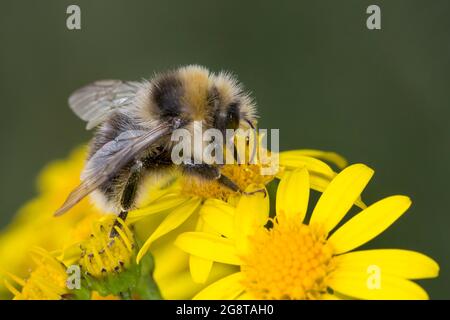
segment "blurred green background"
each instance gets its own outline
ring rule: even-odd
[[[429,254],[441,264],[441,274],[438,279],[421,282],[434,299],[450,298],[450,276],[448,186],[450,155],[450,5],[449,1],[230,1],[158,1],[64,0],[38,1],[2,0],[0,4],[0,135],[2,150],[0,160],[0,226],[4,226],[19,207],[34,195],[36,175],[45,164],[54,159],[65,157],[73,147],[89,139],[90,134],[67,106],[67,98],[73,90],[91,81],[103,78],[140,79],[175,66],[198,63],[217,71],[222,69],[234,71],[258,101],[261,128],[280,128],[281,149],[312,148],[337,151],[353,162],[363,162],[374,168],[377,173],[365,193],[368,204],[387,195],[402,193],[413,197],[413,207],[386,232],[373,241],[369,247],[394,247],[414,249]],[[82,31],[69,31],[66,27],[66,9],[69,4],[79,4],[82,12]],[[377,3],[382,9],[382,30],[372,32],[366,28],[366,7]]]

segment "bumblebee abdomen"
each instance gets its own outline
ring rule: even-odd
[[[95,202],[108,212],[113,212],[118,213],[122,210],[121,205],[123,201],[124,190],[130,177],[131,168],[135,163],[133,160],[104,183],[99,186],[94,195]],[[145,177],[159,176],[165,173],[169,168],[174,167],[170,157],[170,152],[160,146],[156,146],[146,151],[148,152],[138,160],[142,163],[143,169],[136,178],[136,183],[137,193],[141,193],[146,192],[144,184]],[[135,208],[136,206],[133,199],[131,206],[131,208]]]
[[[152,100],[151,106],[153,113],[158,114],[161,120],[168,120],[174,117],[179,117],[183,108],[182,99],[184,92],[181,80],[179,78],[176,73],[171,73],[160,76],[162,77],[155,80],[152,86],[152,94],[151,96]]]

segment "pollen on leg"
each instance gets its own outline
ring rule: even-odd
[[[242,257],[244,264],[241,268],[244,275],[243,284],[252,295],[259,299],[317,299],[327,290],[326,278],[333,267],[332,259],[333,251],[323,235],[309,226],[285,217],[281,215],[275,220],[272,229],[262,229],[252,236],[251,246],[246,256]]]

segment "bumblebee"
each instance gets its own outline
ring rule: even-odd
[[[54,214],[60,215],[66,212],[89,194],[96,205],[107,212],[113,212],[125,219],[129,210],[135,208],[144,189],[145,180],[176,170],[195,179],[215,181],[236,192],[242,192],[233,181],[221,173],[219,164],[208,164],[195,161],[175,165],[170,157],[174,142],[170,139],[173,131],[182,128],[194,134],[194,122],[200,121],[204,129],[213,128],[225,133],[226,129],[250,129],[256,127],[256,106],[249,94],[244,91],[242,85],[228,72],[212,73],[202,66],[191,65],[156,75],[152,79],[140,81],[103,80],[92,83],[75,91],[69,98],[69,105],[76,115],[87,122],[87,130],[96,129],[92,139],[84,168],[81,175],[81,183],[70,193],[62,206]]]

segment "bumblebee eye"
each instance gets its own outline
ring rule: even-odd
[[[239,108],[237,103],[233,103],[229,105],[226,117],[226,128],[229,129],[237,129],[239,126],[240,119],[239,112]]]

